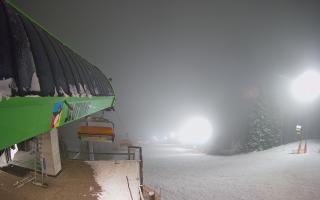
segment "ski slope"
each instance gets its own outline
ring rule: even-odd
[[[173,145],[149,145],[144,147],[144,164],[145,184],[155,187],[159,192],[161,189],[162,199],[181,200],[185,199],[192,200],[210,199],[225,200],[293,200],[311,200],[320,199],[320,155],[318,152],[320,148],[320,143],[317,141],[311,141],[308,145],[308,154],[292,154],[293,150],[297,148],[297,143],[293,143],[264,151],[232,156],[213,156],[200,153],[193,150]]]

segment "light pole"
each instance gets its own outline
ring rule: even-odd
[[[311,103],[317,99],[320,95],[320,77],[319,73],[313,70],[308,70],[300,75],[292,82],[291,87],[291,91],[296,100],[300,102],[301,103]],[[307,139],[304,135],[304,133],[302,130],[302,126],[297,124],[296,128],[296,132],[299,137],[299,145],[297,150],[297,154],[304,153],[308,152],[307,151]]]

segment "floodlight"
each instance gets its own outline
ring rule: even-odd
[[[178,133],[178,139],[182,144],[189,145],[198,145],[206,143],[211,137],[213,131],[212,126],[208,119],[201,117],[194,117],[185,121],[181,126]]]
[[[294,80],[291,86],[291,91],[293,95],[298,101],[303,102],[311,102],[315,100],[320,94],[320,75],[315,71],[309,70],[300,75],[297,79]]]

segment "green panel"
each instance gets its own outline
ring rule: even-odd
[[[58,104],[62,105],[60,123],[56,123],[56,127],[63,126],[63,125],[79,119],[83,117],[113,106],[115,98],[114,96],[110,96],[106,97],[13,97],[0,101],[0,150],[7,147],[51,130],[53,112],[54,106]]]

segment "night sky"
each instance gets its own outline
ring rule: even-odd
[[[117,95],[117,108],[121,121],[122,132],[129,132],[132,136],[162,135],[174,130],[187,117],[197,115],[209,118],[215,128],[217,134],[235,134],[243,125],[247,111],[246,105],[251,94],[263,87],[270,88],[287,115],[298,112],[293,110],[300,106],[295,104],[288,91],[288,81],[303,71],[311,68],[320,70],[320,0],[314,0],[239,0],[185,1],[169,0],[147,0],[143,1],[121,0],[65,0],[14,0],[13,2],[66,44],[92,63],[98,66],[105,74],[113,78],[113,86]],[[320,116],[316,110],[311,117],[315,127]],[[316,102],[313,106],[319,108],[320,103]]]

